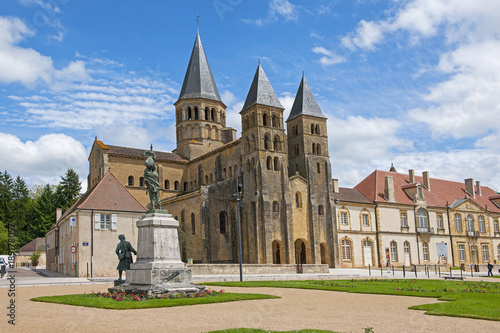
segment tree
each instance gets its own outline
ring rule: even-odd
[[[0,223],[0,254],[9,254],[8,251],[9,250],[8,231],[4,226],[3,222],[1,220]]]
[[[81,187],[81,183],[78,174],[71,168],[66,171],[65,177],[61,176],[61,180],[56,190],[56,204],[58,208],[62,208],[64,211],[76,202],[80,194]]]
[[[13,186],[13,179],[7,171],[2,172],[4,173],[0,172],[0,220],[4,222],[4,225],[7,229],[7,226],[11,218],[12,211],[11,210],[11,206]]]
[[[32,228],[34,238],[39,237],[44,237],[47,232],[50,228],[56,221],[56,204],[55,187],[51,185],[47,184],[42,187],[40,192],[34,192],[38,194],[34,199],[33,209],[34,221]]]
[[[32,206],[32,200],[30,197],[28,188],[24,180],[19,176],[17,176],[13,184],[12,191],[12,200],[10,204],[12,212],[11,222],[15,227],[20,244],[24,244],[30,241],[34,238],[32,234],[31,225],[33,221]]]

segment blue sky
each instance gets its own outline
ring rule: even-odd
[[[0,6],[0,169],[27,179],[29,184],[57,183],[67,168],[75,168],[86,185],[89,152],[95,135],[105,143],[147,149],[152,142],[156,150],[172,151],[175,147],[174,103],[178,96],[196,34],[196,17],[198,13],[201,39],[223,101],[227,106],[227,125],[241,130],[239,114],[252,80],[259,59],[274,89],[289,114],[303,71],[328,120],[329,150],[333,171],[341,186],[352,187],[375,169],[388,170],[392,161],[399,172],[415,169],[417,173],[430,170],[430,176],[458,181],[471,178],[500,191],[500,56],[499,1],[493,0],[363,0],[311,1],[281,0],[146,1],[4,0]]]

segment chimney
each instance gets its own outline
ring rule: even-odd
[[[339,193],[339,186],[338,179],[332,179],[333,193]]]
[[[427,189],[429,191],[431,190],[430,185],[429,171],[424,171],[423,174],[423,184]]]
[[[480,181],[476,181],[476,190],[479,196],[482,196],[481,190],[481,186]]]
[[[411,183],[415,183],[415,173],[413,169],[410,169],[409,172],[409,182]]]
[[[391,176],[386,176],[385,179],[385,187],[384,191],[385,197],[389,202],[395,202],[395,192],[394,188],[393,177]]]
[[[465,179],[465,189],[468,194],[474,198],[475,198],[474,181],[473,177],[468,179]]]
[[[55,223],[56,222],[61,218],[62,214],[62,208],[56,208],[56,219]]]

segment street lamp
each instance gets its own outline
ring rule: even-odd
[[[235,167],[236,171],[236,189],[234,195],[233,193],[233,198],[236,200],[237,204],[237,214],[238,232],[238,236],[239,258],[240,280],[241,281],[243,281],[242,266],[242,247],[241,232],[240,211],[240,207],[242,207],[241,201],[242,199],[242,193],[243,185],[239,183],[237,166]]]

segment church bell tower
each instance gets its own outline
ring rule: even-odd
[[[214,79],[198,32],[195,41],[181,90],[178,100],[175,102],[176,122],[176,130],[177,148],[174,152],[189,160],[193,159],[221,146],[227,141],[231,141],[232,137],[227,140],[226,125],[226,106],[221,99]]]

